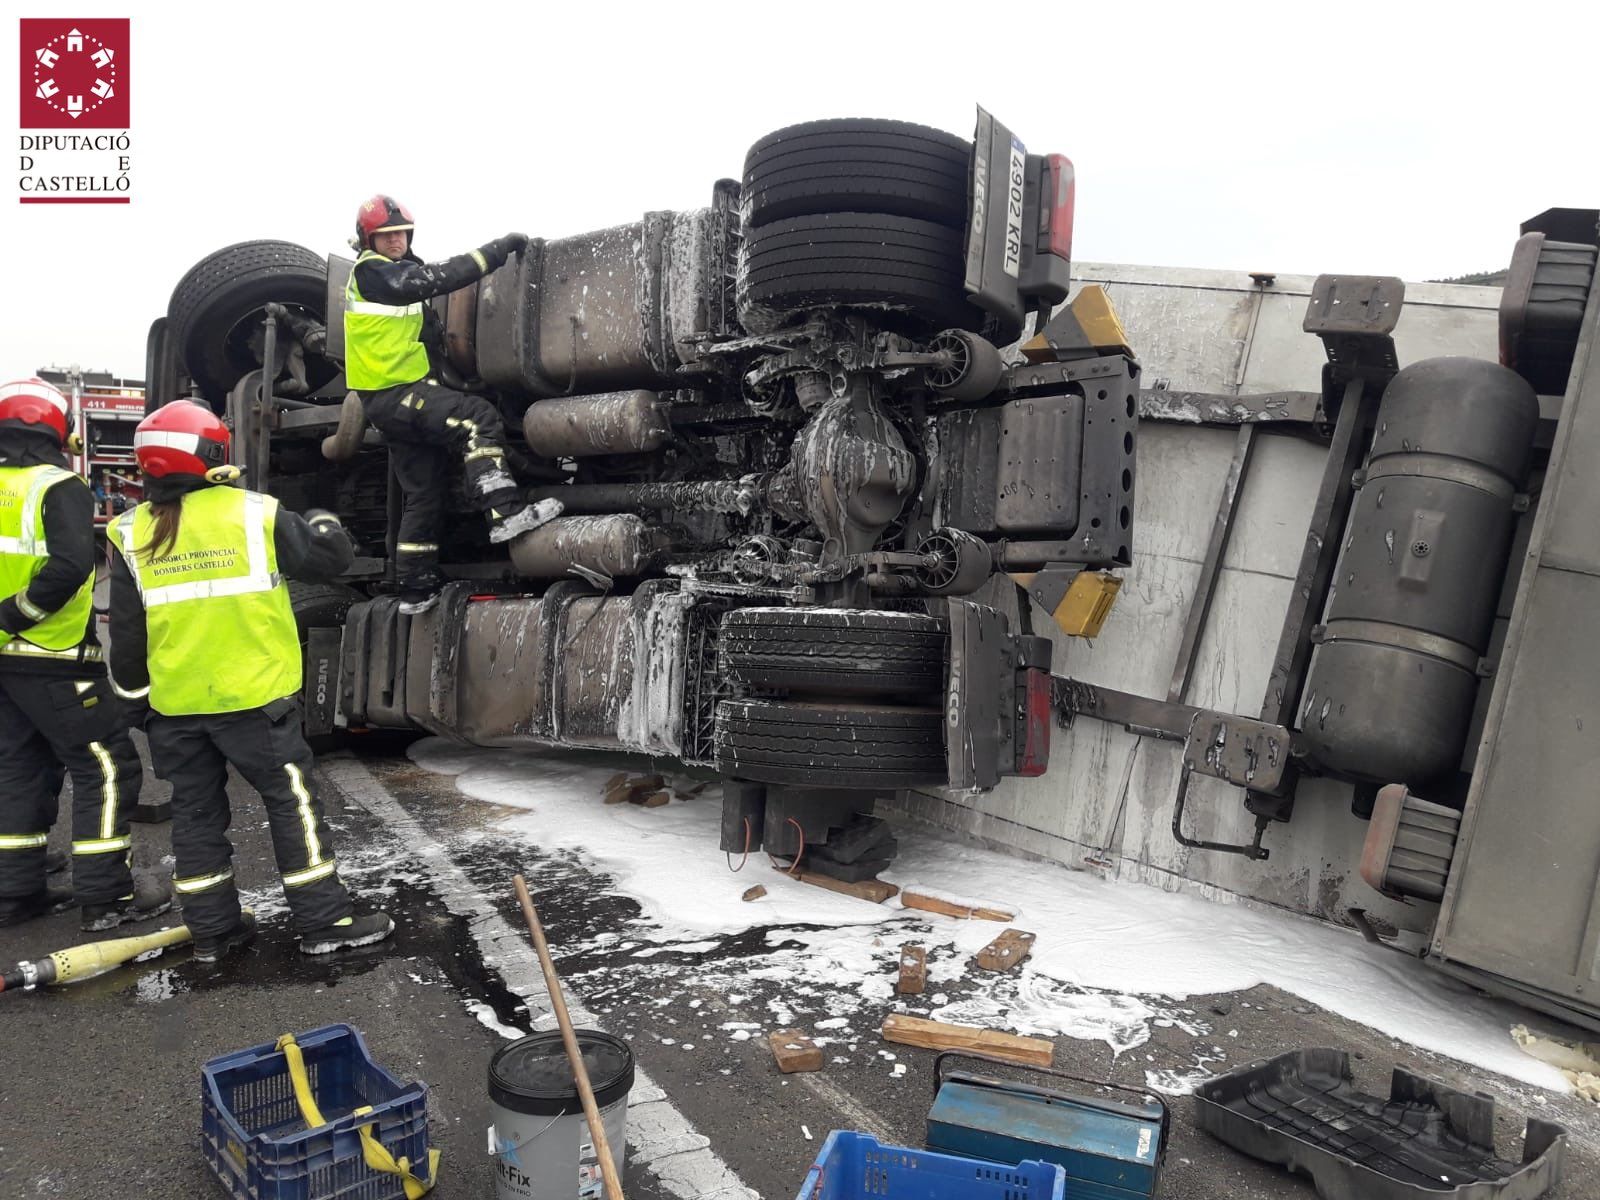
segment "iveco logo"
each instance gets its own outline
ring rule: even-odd
[[[960,662],[952,656],[950,667],[950,678],[947,696],[947,723],[953,730],[959,726],[962,703],[961,689],[962,685]]]
[[[329,659],[325,657],[318,660],[316,679],[316,701],[319,706],[326,705],[328,697],[328,686],[330,670]]]

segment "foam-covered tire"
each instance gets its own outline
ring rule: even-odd
[[[755,142],[746,156],[743,181],[744,225],[753,228],[796,216],[838,212],[894,214],[934,222],[959,230],[966,226],[971,143],[937,129],[898,121],[851,118],[811,122],[780,129]]]
[[[944,690],[948,636],[940,621],[924,614],[881,611],[801,608],[734,610],[722,621],[719,652],[725,676],[748,687],[857,696],[938,695]]]
[[[233,244],[214,252],[193,265],[174,288],[168,307],[169,334],[174,348],[203,397],[219,407],[238,380],[261,365],[247,345],[268,303],[277,302],[300,310],[320,321],[325,318],[327,269],[325,260],[307,248],[281,241],[263,240]],[[327,382],[336,373],[332,365],[321,359],[307,363],[313,389]]]
[[[741,314],[754,316],[753,328],[773,324],[764,315],[792,313],[812,308],[848,306],[895,310],[934,327],[981,328],[983,315],[966,300],[963,284],[965,265],[961,231],[912,217],[848,212],[810,215],[776,221],[748,232],[740,259],[738,286]]]
[[[725,777],[761,782],[863,790],[931,786],[948,782],[941,710],[861,704],[813,704],[760,700],[731,700],[718,703],[716,722],[716,766]]]

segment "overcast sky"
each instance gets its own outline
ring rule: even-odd
[[[380,189],[403,199],[418,219],[416,249],[427,259],[447,257],[510,230],[553,238],[637,219],[646,210],[703,206],[717,177],[738,177],[747,145],[775,127],[816,118],[853,115],[909,119],[970,136],[977,103],[991,110],[1034,150],[1072,157],[1079,179],[1075,255],[1079,260],[1309,273],[1333,271],[1433,278],[1505,266],[1520,221],[1551,205],[1600,205],[1593,58],[1600,21],[1593,3],[1182,4],[974,3],[570,3],[557,10],[446,0],[428,4],[277,1],[263,6],[28,0],[19,16],[132,16],[131,205],[0,205],[0,240],[8,267],[0,294],[0,373],[71,364],[142,378],[146,331],[191,263],[231,241],[281,237],[323,253],[344,252],[358,203]],[[5,16],[3,131],[11,197],[17,195],[17,16]]]

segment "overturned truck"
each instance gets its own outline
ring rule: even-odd
[[[893,860],[894,837],[874,810],[943,803],[972,817],[964,827],[1054,857],[1108,864],[1077,770],[1093,724],[1173,747],[1167,827],[1126,859],[1282,903],[1297,839],[1338,883],[1292,905],[1390,938],[1419,930],[1435,964],[1570,1017],[1600,1021],[1595,1002],[1600,815],[1584,804],[1590,743],[1555,738],[1598,698],[1580,611],[1551,595],[1600,569],[1591,545],[1541,549],[1565,519],[1600,529],[1582,470],[1594,311],[1595,214],[1555,209],[1525,226],[1500,303],[1498,363],[1445,322],[1417,357],[1395,333],[1408,297],[1398,279],[1323,275],[1297,291],[1257,275],[1217,336],[1179,316],[1171,286],[1086,282],[1069,301],[1074,180],[1067,158],[1034,153],[983,111],[971,140],[888,120],[821,121],[780,130],[751,146],[741,180],[716,183],[710,207],[545,243],[434,305],[442,381],[491,399],[514,431],[513,460],[531,498],[560,498],[565,515],[506,547],[493,546],[459,494],[442,566],[452,580],[433,611],[400,615],[391,576],[399,495],[381,442],[343,386],[340,308],[350,263],[272,241],[229,246],[192,267],[149,334],[150,403],[193,393],[227,414],[247,481],[295,507],[328,506],[343,515],[361,555],[341,586],[295,589],[306,644],[308,729],[412,728],[487,746],[542,744],[640,753],[713,769],[724,779],[723,848],[801,857],[807,869],[847,881],[870,878]],[[1274,649],[1256,697],[1206,707],[1187,694],[1201,648],[1219,640],[1211,607],[1256,442],[1284,430],[1318,460],[1320,475],[1281,606],[1253,636]],[[1238,430],[1219,506],[1178,595],[1144,585],[1132,552],[1140,421]],[[1131,570],[1138,596],[1111,625],[1175,629],[1178,661],[1164,696],[1120,686],[1114,659],[1085,656]],[[1318,349],[1297,388],[1249,393],[1244,363],[1284,322],[1285,300],[1296,306],[1297,346]],[[1560,873],[1516,831],[1539,807],[1565,840]],[[1511,760],[1552,780],[1539,799],[1498,799]],[[1519,905],[1563,924],[1537,948],[1502,913]],[[1516,655],[1528,646],[1555,660],[1526,670],[1580,672],[1554,692],[1524,675]],[[1243,349],[1237,373],[1195,382],[1217,344]],[[1154,346],[1162,374],[1136,358],[1108,296],[1132,314],[1132,344]],[[1229,787],[1238,790],[1244,837],[1216,809]],[[1226,858],[1265,882],[1190,867]],[[1333,830],[1328,786],[1348,798]]]

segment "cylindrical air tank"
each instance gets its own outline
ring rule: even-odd
[[[1349,520],[1343,556],[1333,582],[1321,642],[1305,685],[1298,724],[1312,759],[1331,773],[1364,781],[1418,785],[1458,767],[1477,695],[1479,661],[1487,650],[1514,532],[1516,497],[1525,485],[1538,411],[1536,392],[1519,375],[1492,362],[1462,357],[1440,357],[1413,364],[1395,375],[1382,399],[1365,477]]]

